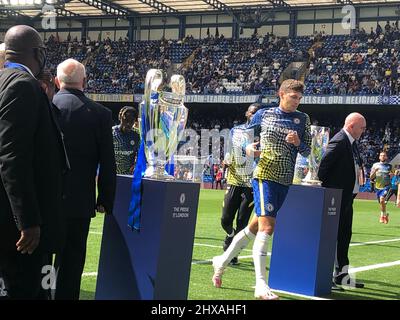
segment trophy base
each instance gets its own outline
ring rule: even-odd
[[[164,175],[159,175],[145,176],[147,175],[143,176],[148,179],[162,181],[172,181],[176,180],[176,178],[170,175],[166,174]]]
[[[155,167],[151,166],[147,168],[145,172],[144,177],[147,178],[154,180],[170,181],[175,180],[176,180],[174,176],[169,175],[162,167]]]
[[[321,186],[322,185],[322,181],[318,180],[302,180],[301,183],[301,185],[317,186]]]

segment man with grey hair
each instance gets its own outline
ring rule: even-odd
[[[63,211],[66,216],[65,233],[65,244],[61,251],[56,255],[55,264],[57,271],[57,278],[55,296],[55,300],[79,300],[80,284],[86,256],[86,245],[90,222],[91,218],[95,216],[95,209],[99,212],[112,213],[115,190],[116,172],[112,132],[112,114],[110,110],[86,97],[83,92],[86,80],[85,67],[79,62],[73,59],[68,59],[57,66],[57,75],[55,82],[60,89],[53,99],[53,103],[59,112],[60,124],[64,133],[66,148],[69,153],[71,166],[71,171],[66,184],[66,197],[63,204]],[[96,201],[96,175],[98,169],[97,185],[98,195]]]

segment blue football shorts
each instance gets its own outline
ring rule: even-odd
[[[266,180],[253,179],[252,182],[254,196],[255,212],[257,216],[268,216],[276,218],[277,212],[281,207],[287,195],[289,187],[272,181]]]
[[[390,186],[388,186],[382,189],[376,189],[376,193],[378,201],[380,200],[380,197],[385,197],[390,188]]]

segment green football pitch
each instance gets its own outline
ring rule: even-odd
[[[377,201],[356,200],[354,207],[353,233],[350,251],[350,273],[354,272],[356,278],[366,284],[364,289],[349,289],[343,292],[334,292],[330,295],[321,298],[326,299],[353,299],[367,300],[371,299],[388,300],[400,299],[400,262],[399,258],[400,246],[400,209],[396,208],[393,201],[387,205],[390,219],[387,225],[379,223],[379,210]],[[221,254],[222,250],[222,243],[225,235],[220,225],[221,208],[224,191],[210,190],[201,190],[194,244],[189,290],[189,300],[246,300],[253,299],[254,271],[251,255],[251,243],[239,256],[239,265],[230,267],[226,271],[223,278],[223,286],[219,289],[213,287],[211,280],[213,272],[211,261],[213,256]],[[104,215],[98,214],[96,218],[92,220],[88,242],[87,258],[84,273],[82,278],[81,299],[92,300],[94,296]],[[316,299],[317,298],[284,293],[278,293],[282,300]]]

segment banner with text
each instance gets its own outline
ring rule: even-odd
[[[360,104],[365,105],[370,105],[389,104],[387,103],[382,103],[383,100],[381,96],[347,96],[331,95],[327,96],[312,95],[308,96],[304,96],[301,102],[303,104],[326,104],[330,105],[335,104],[352,105],[356,105]]]
[[[86,93],[86,96],[91,99],[98,102],[134,102],[134,98],[133,94],[100,94],[90,93]]]
[[[185,95],[185,103],[191,103],[214,104],[219,104],[217,103],[226,104],[232,104],[251,103],[258,102],[260,98],[260,95]],[[135,94],[134,98],[134,102],[141,103],[143,95],[137,95]]]
[[[328,95],[305,95],[301,101],[301,104],[310,104],[333,105],[337,104],[348,105],[395,105],[400,104],[400,96],[350,96]],[[268,104],[266,103],[276,102],[277,98],[273,96],[267,96],[262,99],[262,103]]]
[[[310,104],[333,105],[337,104],[348,105],[396,105],[400,104],[400,96],[351,96],[329,95],[304,95],[301,104]],[[249,104],[259,102],[266,104],[274,103],[278,101],[277,97],[273,95],[268,96],[252,95],[185,95],[185,103],[216,104]],[[141,103],[143,95],[139,94],[132,95],[128,94],[98,94],[88,93],[87,96],[94,101],[103,102],[130,102]]]

